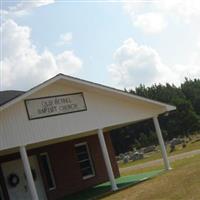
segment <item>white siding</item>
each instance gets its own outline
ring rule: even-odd
[[[28,120],[26,111],[24,101],[19,102],[11,106],[0,112],[0,150],[38,142],[61,137],[66,136],[97,129],[135,121],[151,117],[165,111],[165,107],[154,105],[137,100],[114,96],[110,95],[106,93],[91,91],[87,88],[78,88],[74,86],[73,87],[62,83],[55,83],[28,97],[32,98],[79,92],[83,92],[87,107],[87,111],[80,112],[56,116],[33,120]]]

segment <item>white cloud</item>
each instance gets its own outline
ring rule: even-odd
[[[200,62],[193,62],[188,65],[178,64],[172,66],[171,69],[174,74],[175,74],[179,81],[179,83],[183,82],[184,78],[186,77],[194,79],[195,78],[200,78]]]
[[[200,50],[200,38],[198,38],[196,47]]]
[[[134,24],[135,26],[139,28],[146,33],[154,34],[156,33],[160,33],[167,25],[167,23],[161,14],[152,12],[147,13],[143,14],[142,14],[135,17]]]
[[[200,69],[198,63],[194,62],[187,66],[179,64],[179,65],[168,66],[163,63],[159,55],[155,50],[150,47],[144,45],[140,45],[135,42],[131,37],[123,42],[122,46],[115,51],[113,55],[114,63],[108,66],[108,70],[114,85],[121,88],[132,88],[137,86],[140,84],[151,85],[155,83],[164,83],[168,82],[169,83],[180,84],[185,77],[194,78],[200,76]]]
[[[22,1],[17,4],[14,6],[9,7],[7,10],[1,10],[1,14],[2,14],[8,18],[15,16],[22,16],[29,13],[29,11],[30,11],[35,8],[51,4],[55,2],[55,0],[34,0],[32,1]]]
[[[57,43],[58,46],[60,46],[68,44],[72,41],[72,34],[70,31],[69,33],[61,34],[58,42]]]
[[[198,0],[163,0],[155,3],[155,8],[158,9],[166,15],[171,15],[180,19],[186,22],[188,22],[194,18],[195,17],[199,17],[200,15],[200,1]]]
[[[141,29],[143,32],[151,34],[155,34],[159,33],[167,27],[167,22],[164,15],[157,9],[155,7],[155,3],[152,1],[147,2],[129,1],[124,1],[124,2],[123,6],[126,13],[130,18],[132,22],[133,25],[137,28]]]
[[[171,20],[179,22],[181,21],[185,23],[192,23],[195,19],[200,17],[200,1],[198,0],[161,0],[159,1],[144,1],[138,2],[140,1],[124,1],[124,9],[131,19],[134,25],[135,26],[140,29],[146,33],[159,33],[166,28],[169,20]]]
[[[31,38],[31,31],[29,27],[25,26],[20,26],[12,20],[8,20],[1,25],[1,30],[3,37],[2,45],[3,49],[3,56],[1,59],[1,89],[15,88],[20,89],[26,89],[59,73],[72,74],[78,73],[82,66],[82,62],[80,58],[76,56],[73,51],[65,51],[57,55],[53,54],[52,52],[47,49],[42,53],[38,53],[36,46],[32,43]]]

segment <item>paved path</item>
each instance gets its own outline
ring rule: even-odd
[[[151,161],[144,163],[135,165],[123,168],[120,168],[120,172],[123,172],[135,169],[142,169],[148,167],[154,166],[160,164],[164,163],[162,159],[158,159],[156,160]],[[200,149],[196,150],[195,150],[188,152],[177,154],[178,155],[169,156],[169,161],[172,162],[176,160],[179,160],[185,158],[191,157],[195,155],[200,154]]]

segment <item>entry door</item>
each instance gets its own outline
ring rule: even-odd
[[[2,168],[3,174],[5,179],[8,192],[10,199],[11,200],[29,200],[32,198],[31,197],[27,182],[23,167],[22,161],[19,159],[20,160],[15,160],[7,162],[2,164]],[[45,190],[44,189],[38,163],[37,158],[36,156],[30,156],[29,159],[30,164],[35,183],[36,189],[40,200],[46,200]],[[17,175],[17,179],[15,175]],[[13,176],[12,177],[12,178],[9,177]]]

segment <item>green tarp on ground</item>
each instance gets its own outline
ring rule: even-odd
[[[73,195],[67,196],[61,200],[88,200],[95,199],[101,196],[103,196],[110,193],[111,191],[110,181],[105,183],[101,184],[91,188],[85,190],[80,192]],[[153,177],[164,171],[162,170],[156,170],[150,172],[134,175],[124,176],[117,178],[116,181],[118,188],[121,189],[138,183]]]

